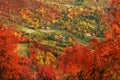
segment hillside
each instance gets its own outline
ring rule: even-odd
[[[119,61],[117,61],[119,58],[119,54],[120,50],[119,41],[119,3],[117,3],[117,0],[0,0],[0,66],[3,65],[0,69],[0,79],[9,80],[90,80],[106,80],[110,79],[110,75],[114,75],[110,80],[119,80]],[[13,65],[17,65],[14,68]],[[111,3],[116,2],[113,4]],[[25,69],[22,68],[25,67]]]

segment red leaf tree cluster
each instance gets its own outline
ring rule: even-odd
[[[16,24],[22,24],[23,23],[22,14],[21,16],[21,11],[28,10],[32,11],[33,12],[34,12],[38,9],[45,8],[47,12],[47,15],[49,15],[52,17],[52,14],[56,14],[54,15],[57,16],[59,15],[59,11],[54,8],[49,6],[50,5],[46,5],[39,1],[35,0],[16,0],[18,1],[14,0],[0,0],[0,13],[1,17],[0,15],[0,21],[4,23],[5,21],[9,21],[14,23],[14,24],[18,23]],[[45,13],[44,15],[45,15],[44,19],[45,17],[45,22],[48,18],[48,16],[47,17]],[[36,15],[38,18],[40,14],[41,16],[41,13],[36,14]]]
[[[16,32],[16,31],[10,28],[6,28],[2,25],[0,25],[0,79],[5,80],[13,80],[28,79],[32,79],[30,75],[32,74],[30,68],[29,69],[30,64],[27,58],[23,57],[20,57],[15,50],[17,46],[17,42],[18,44],[20,40],[17,38],[18,37],[13,34]]]
[[[33,58],[28,59],[28,57],[26,56],[21,56],[17,53],[16,48],[17,48],[17,44],[21,42],[22,36],[21,38],[15,35],[18,34],[19,34],[19,32],[15,30],[10,27],[6,27],[0,24],[0,79],[5,80],[43,80],[41,79],[48,80],[56,80],[57,78],[57,70],[50,66],[51,65],[45,66],[41,65]]]

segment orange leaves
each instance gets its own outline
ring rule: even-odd
[[[97,44],[99,41],[99,39],[97,38],[93,38],[90,40],[91,44]]]
[[[0,14],[2,14],[2,11],[0,9]]]
[[[0,45],[3,47],[0,47],[0,67],[1,65],[0,70],[3,70],[3,72],[0,72],[0,74],[2,74],[0,77],[2,79],[6,79],[4,80],[11,79],[17,79],[20,78],[16,75],[21,74],[19,71],[20,70],[16,71],[17,69],[21,69],[19,66],[18,62],[17,64],[18,58],[18,56],[14,51],[16,47],[16,42],[18,42],[16,38],[13,34],[14,30],[8,28],[8,29],[3,27],[2,25],[1,28],[2,26],[2,30],[0,30],[0,39],[2,44]],[[12,73],[13,72],[15,73]]]
[[[92,56],[90,53],[89,47],[88,46],[84,46],[80,44],[77,44],[71,47],[67,47],[65,50],[65,55],[64,53],[62,57],[61,55],[60,61],[61,59],[60,64],[60,68],[67,73],[73,74],[77,74],[78,72],[83,71],[85,70],[86,72],[88,65],[89,67],[92,66],[93,57]]]
[[[50,25],[52,21],[54,23],[55,23],[59,20],[57,19],[59,16],[60,12],[56,9],[53,8],[48,5],[45,5],[41,3],[41,5],[37,6],[39,7],[33,10],[24,10],[23,8],[23,11],[21,13],[23,20],[27,21],[27,23],[32,25],[36,28],[41,27],[39,26],[47,25],[45,24]],[[38,3],[37,1],[36,5]]]
[[[1,37],[0,39],[0,48],[4,47],[3,46],[3,42],[4,43]]]
[[[0,30],[0,72],[1,70],[0,75],[1,73],[0,78],[0,79],[7,80],[9,79],[12,80],[10,79],[19,80],[22,78],[23,79],[28,79],[28,75],[24,74],[26,73],[24,72],[31,73],[28,67],[29,65],[22,64],[24,63],[20,61],[24,59],[20,59],[19,55],[15,52],[16,46],[17,48],[17,43],[19,43],[19,40],[17,36],[12,33],[16,33],[14,32],[18,33],[16,31],[8,27],[5,28],[4,26],[0,25],[1,29]],[[26,61],[25,64],[27,61],[26,59]]]
[[[74,75],[74,74],[78,73],[82,70],[82,66],[81,68],[78,66],[74,64],[71,64],[71,67],[70,65],[66,65],[66,72]]]
[[[31,14],[33,13],[29,10],[25,10],[23,13],[26,15]]]
[[[112,25],[111,23],[110,27],[109,25],[107,31],[105,31],[105,35],[106,39],[112,39],[117,38],[115,39],[119,38],[118,39],[120,38],[119,34],[120,36],[120,29],[118,25],[113,23]]]
[[[79,15],[83,10],[83,8],[79,8],[75,7],[76,8],[69,8],[68,11],[68,17],[71,17]]]
[[[46,66],[42,67],[40,71],[38,72],[39,78],[39,79],[50,80],[56,80],[58,75],[57,76],[57,72],[56,69],[55,69],[48,65],[49,66]]]
[[[56,16],[53,12],[51,16],[53,20],[54,18],[55,20]]]

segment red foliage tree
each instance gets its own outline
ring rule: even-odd
[[[63,73],[71,74],[75,76],[77,75],[77,73],[85,71],[86,72],[88,72],[88,69],[92,67],[93,59],[93,57],[88,46],[85,46],[81,44],[78,44],[74,45],[75,46],[65,48],[65,54],[63,54],[60,58],[60,62],[59,66],[60,64],[60,69],[64,70],[63,71]]]
[[[56,69],[55,69],[49,65],[45,66],[41,67],[41,68],[38,73],[38,80],[60,80],[56,77],[58,76],[57,71]]]
[[[28,79],[32,79],[32,77],[30,76],[32,73],[29,67],[30,65],[30,64],[27,58],[23,57],[25,58],[20,57],[15,50],[17,46],[17,44],[19,41],[19,39],[14,34],[16,31],[10,28],[5,28],[4,26],[0,25],[0,79],[5,80],[15,80],[26,79],[24,80]]]
[[[7,26],[8,27],[6,27],[2,25],[0,25],[0,79],[5,80],[38,80],[42,79],[51,80],[56,80],[56,79],[58,80],[57,71],[57,70],[52,67],[50,66],[52,65],[44,66],[39,64],[39,61],[36,60],[32,57],[35,57],[34,53],[31,53],[31,57],[33,58],[28,59],[28,57],[24,56],[19,56],[19,55],[16,50],[17,46],[17,45],[21,40],[22,37],[17,37],[19,36],[15,35],[19,33],[15,30]]]
[[[96,57],[96,59],[101,63],[98,63],[96,64],[100,66],[100,70],[102,66],[104,68],[100,71],[103,71],[102,75],[103,77],[103,79],[117,80],[120,79],[120,21],[119,23],[120,17],[120,6],[119,8],[120,4],[120,0],[111,0],[110,11],[109,13],[110,17],[109,16],[108,21],[109,25],[106,27],[107,29],[105,32],[105,37],[106,37],[104,41],[98,44],[96,48],[94,53]]]

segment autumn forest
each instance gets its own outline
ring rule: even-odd
[[[0,80],[120,80],[120,0],[0,0]]]

